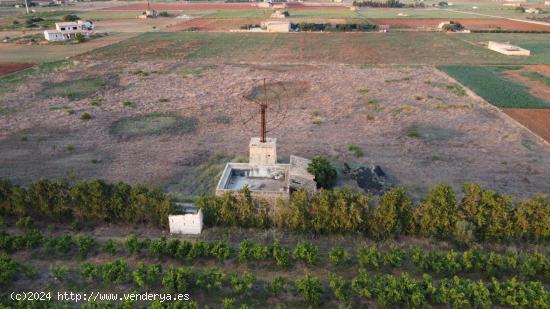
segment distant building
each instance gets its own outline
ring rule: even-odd
[[[56,23],[56,30],[45,30],[44,35],[45,39],[49,41],[65,41],[69,40],[74,39],[77,33],[82,33],[85,37],[89,37],[90,32],[96,28],[92,22],[79,20],[75,22],[66,22]]]
[[[203,227],[203,214],[202,209],[198,209],[192,204],[182,204],[183,208],[183,214],[175,215],[169,215],[169,228],[171,234],[201,234]]]
[[[542,9],[538,8],[527,8],[526,10],[525,8],[525,13],[536,14],[541,14],[545,12]]]
[[[267,21],[262,24],[265,26],[265,30],[268,32],[290,32],[291,28],[291,23],[287,21]]]
[[[312,192],[316,191],[316,183],[313,176],[306,170],[311,161],[307,159],[291,155],[289,164],[277,163],[276,139],[268,138],[263,142],[258,138],[252,138],[249,145],[249,163],[235,163],[231,162],[227,164],[218,183],[216,190],[216,195],[220,196],[228,192],[237,192],[247,186],[250,191],[252,196],[256,198],[262,198],[273,204],[278,200],[288,201],[292,192],[296,190],[304,190]]]
[[[491,41],[489,41],[488,45],[488,49],[498,52],[505,55],[518,56],[528,56],[530,55],[530,51],[526,49],[521,48],[518,46],[512,45],[508,43],[502,43]]]
[[[158,15],[157,11],[153,9],[149,9],[145,11],[140,15],[139,14],[138,18],[146,19],[147,18],[156,18]]]

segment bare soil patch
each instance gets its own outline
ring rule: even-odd
[[[497,29],[512,30],[537,31],[550,31],[550,26],[535,24],[504,19],[452,19],[455,21],[459,22],[468,29],[475,30],[493,30]],[[441,22],[450,20],[448,19],[371,19],[377,24],[389,25],[394,28],[436,28]]]
[[[550,143],[550,110],[540,109],[502,109],[505,113],[513,118],[517,121],[525,126],[542,138]]]
[[[550,103],[550,84],[541,80],[537,80],[524,75],[525,73],[534,72],[538,73],[549,78],[550,78],[550,65],[528,65],[519,70],[510,70],[505,73],[507,77],[511,79],[516,80],[527,86],[532,94],[541,98]]]
[[[12,73],[28,68],[33,66],[33,64],[27,63],[8,63],[0,62],[0,76],[6,75]]]

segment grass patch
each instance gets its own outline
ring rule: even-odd
[[[16,110],[12,108],[0,108],[0,116],[2,116],[12,114],[16,112]]]
[[[427,141],[437,142],[438,141],[447,141],[453,138],[460,136],[460,132],[451,129],[438,127],[429,125],[415,125],[410,127],[405,131],[405,135],[409,137],[416,138],[420,138]]]
[[[76,80],[69,80],[57,83],[44,83],[44,87],[42,91],[41,90],[41,95],[48,98],[55,97],[64,97],[68,98],[72,100],[83,98],[89,96],[93,94],[105,86],[107,84],[103,79],[90,77]]]
[[[186,134],[194,132],[198,126],[198,119],[191,117],[184,117],[168,114],[153,113],[134,117],[127,117],[119,119],[112,124],[110,128],[110,132],[112,135],[124,137],[153,136],[164,134]]]
[[[184,68],[183,68],[178,71],[178,74],[183,77],[190,77],[197,76],[199,77],[203,75],[203,74],[207,69],[208,68],[204,67],[186,68],[188,67]]]
[[[80,118],[81,120],[86,121],[92,119],[92,116],[88,113],[85,113],[81,114]]]
[[[122,102],[122,105],[125,107],[133,108],[135,107],[135,103],[131,101],[126,101]]]
[[[544,83],[546,85],[550,85],[550,77],[549,77],[538,72],[526,71],[525,72],[521,72],[521,75],[530,79],[530,80],[537,81]]]
[[[353,152],[354,153],[356,157],[360,157],[364,156],[364,152],[362,148],[359,146],[355,144],[351,144],[348,146],[348,150]]]
[[[232,121],[232,117],[224,115],[222,115],[214,118],[214,121],[218,124],[230,124]]]
[[[502,74],[503,68],[495,68],[488,66],[472,66],[451,65],[447,66],[438,66],[439,69],[453,77],[463,84],[471,89],[490,103],[497,107],[506,108],[550,108],[550,104],[530,94],[528,88],[520,84],[505,78]]]

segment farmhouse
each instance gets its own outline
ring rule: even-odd
[[[218,183],[216,190],[216,195],[220,196],[228,192],[237,192],[246,187],[250,190],[252,196],[256,198],[262,198],[273,204],[280,199],[288,201],[292,192],[300,189],[313,192],[316,191],[316,184],[313,176],[306,170],[311,161],[307,159],[291,155],[289,164],[283,164],[277,163],[276,139],[272,138],[267,138],[263,141],[259,138],[251,138],[249,145],[249,163],[235,163],[231,162],[227,164]]]
[[[45,30],[44,35],[45,39],[49,41],[64,41],[74,39],[77,33],[82,33],[85,37],[89,37],[90,31],[94,30],[94,24],[90,21],[84,21],[80,20],[75,22],[66,22],[56,23],[56,30]]]
[[[488,49],[498,52],[505,55],[520,56],[528,56],[530,55],[530,51],[526,49],[524,49],[518,46],[512,45],[508,43],[502,43],[491,41],[489,41],[488,45]]]
[[[201,234],[203,227],[203,214],[202,209],[198,209],[192,204],[184,204],[180,205],[177,205],[182,207],[183,214],[175,215],[169,215],[169,228],[171,234]]]

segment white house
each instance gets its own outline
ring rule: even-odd
[[[169,215],[169,225],[170,233],[175,234],[201,234],[203,227],[203,214],[202,209],[198,209],[198,210],[194,207],[189,207],[184,209],[184,214],[178,215]]]
[[[90,32],[94,30],[94,24],[90,21],[79,20],[74,22],[66,22],[56,23],[56,30],[45,30],[44,35],[45,39],[49,41],[64,41],[74,39],[77,33],[82,33],[85,37],[89,37]]]

